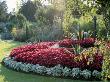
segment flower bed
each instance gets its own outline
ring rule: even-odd
[[[101,53],[97,52],[98,49],[94,47],[95,48],[89,48],[85,50],[83,50],[83,52],[78,55],[74,53],[74,48],[71,47],[77,44],[81,46],[81,47],[85,48],[89,47],[94,46],[94,39],[90,38],[88,38],[83,40],[79,40],[65,39],[60,41],[54,42],[45,42],[37,43],[21,46],[12,50],[10,54],[9,58],[5,58],[3,61],[4,64],[9,67],[13,69],[29,72],[36,72],[37,68],[41,72],[37,72],[38,73],[50,74],[50,75],[56,76],[56,73],[57,66],[61,65],[59,66],[61,67],[57,69],[62,71],[57,73],[60,76],[70,76],[78,78],[78,75],[81,77],[79,78],[83,78],[87,79],[93,77],[92,73],[93,71],[93,74],[100,73],[97,71],[94,72],[94,70],[99,70],[100,72],[102,68],[102,64],[103,56]],[[80,71],[80,76],[79,74],[75,74],[71,72],[75,70],[78,71]],[[47,70],[48,68],[48,72],[46,72],[45,73],[44,68]],[[51,74],[51,72],[49,71],[51,71],[55,72]],[[81,70],[76,70],[76,68],[80,69]],[[86,71],[87,73],[88,76],[86,76]],[[31,70],[32,68],[34,69],[33,71]],[[91,50],[93,50],[92,54],[91,51]],[[62,66],[62,69],[59,69],[61,68]],[[36,67],[37,66],[39,67]],[[72,74],[74,75],[71,75]]]
[[[66,77],[70,77],[76,79],[80,79],[78,78],[83,79],[87,79],[85,80],[90,79],[88,80],[92,79],[91,80],[97,79],[97,80],[101,79],[101,72],[100,72],[96,70],[92,71],[85,69],[86,70],[82,70],[79,68],[73,68],[71,69],[67,67],[64,67],[59,64],[53,67],[47,68],[49,67],[41,66],[38,64],[35,65],[33,64],[26,63],[14,61],[14,59],[10,57],[6,57],[8,58],[4,58],[3,61],[4,65],[8,67],[9,68],[19,71],[28,72],[32,72],[43,75],[50,75],[60,77],[58,76],[63,77],[61,76]]]
[[[101,55],[97,53],[93,54],[93,58],[94,58],[92,63],[93,64],[89,65],[87,65],[87,61],[88,62],[90,57],[89,54],[86,58],[85,55],[86,54],[80,55],[82,56],[78,55],[80,56],[75,55],[70,52],[65,48],[53,48],[49,49],[41,49],[31,50],[31,49],[27,51],[22,53],[22,48],[19,54],[16,52],[17,53],[12,53],[15,51],[12,51],[10,57],[14,57],[15,60],[19,62],[21,62],[33,64],[38,64],[48,67],[52,67],[58,64],[60,64],[64,66],[70,67],[74,68],[72,67],[80,67],[81,69],[88,68],[88,67],[89,66],[89,68],[96,69],[98,70],[101,69],[102,61],[102,55]],[[76,57],[80,59],[81,57],[83,58],[79,61],[74,60]]]

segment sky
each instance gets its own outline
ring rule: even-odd
[[[7,4],[8,8],[8,12],[12,12],[15,7],[16,10],[17,6],[16,7],[17,2],[21,1],[19,0],[5,0]],[[45,5],[49,5],[48,1],[46,0],[42,0],[42,4]],[[0,0],[0,1],[4,1],[2,0]]]
[[[12,10],[17,7],[16,6],[18,0],[5,0],[7,4],[8,8],[8,12],[14,11]]]

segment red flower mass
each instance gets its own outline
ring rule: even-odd
[[[73,67],[78,67],[83,69],[84,68],[88,68],[88,65],[87,66],[88,58],[90,57],[85,58],[84,56],[82,60],[83,61],[76,61],[73,59],[77,56],[75,55],[74,54],[74,50],[71,48],[67,48],[69,47],[73,46],[71,45],[79,44],[83,45],[84,48],[85,45],[89,45],[90,46],[94,44],[94,41],[90,38],[87,39],[79,41],[74,40],[70,39],[65,39],[61,41],[55,42],[43,42],[34,44],[26,45],[13,49],[10,54],[11,57],[14,57],[15,60],[19,62],[22,62],[34,64],[38,64],[48,67],[52,67],[58,64],[61,64],[62,66]],[[90,66],[89,64],[89,68],[94,69],[100,69],[102,64],[101,61],[102,63],[102,56],[97,54],[95,55],[94,56],[94,60],[92,64]],[[52,48],[50,47],[54,45],[55,44],[57,44],[55,43],[59,44],[60,48]]]

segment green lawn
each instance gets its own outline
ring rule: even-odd
[[[38,75],[26,74],[10,70],[0,64],[0,82],[91,82],[89,81],[81,81],[69,79],[63,79],[51,77],[40,76]],[[7,54],[11,53],[10,52],[13,48],[24,44],[24,43],[17,42],[13,41],[0,41],[0,62],[6,55]],[[96,82],[95,80],[94,82]]]

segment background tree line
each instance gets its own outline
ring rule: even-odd
[[[105,39],[110,34],[109,30],[110,32],[110,1],[108,0],[83,0],[53,0],[51,3],[51,5],[43,5],[41,1],[39,0],[33,0],[35,1],[27,0],[21,0],[21,2],[18,6],[18,11],[14,11],[10,13],[7,13],[7,5],[5,1],[1,2],[0,3],[0,22],[1,22],[0,26],[0,30],[1,34],[5,35],[6,33],[7,36],[6,29],[8,30],[8,34],[11,35],[14,40],[23,41],[48,41],[57,40],[61,39],[65,37],[72,37],[73,34],[79,36],[79,33],[81,33],[84,31],[88,32],[92,37],[94,29],[93,22],[93,17],[96,16],[97,18],[97,37],[101,39]],[[5,32],[5,34],[3,33]]]

